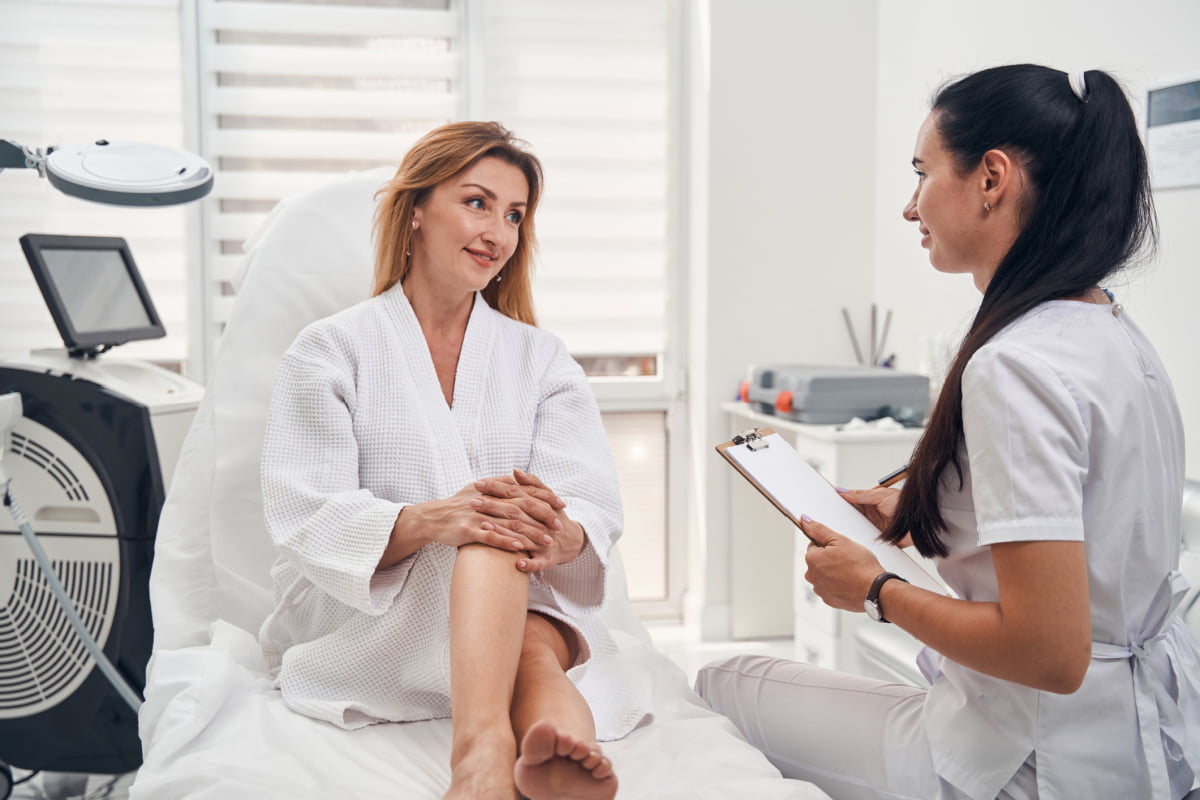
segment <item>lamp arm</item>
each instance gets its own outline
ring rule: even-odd
[[[10,140],[0,139],[0,173],[6,168],[36,168],[40,177],[45,177],[45,157],[40,150],[32,151],[28,148]]]

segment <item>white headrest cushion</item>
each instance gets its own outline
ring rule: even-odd
[[[260,463],[265,421],[279,360],[300,330],[310,323],[368,298],[372,283],[373,257],[372,228],[376,191],[394,174],[394,167],[351,174],[309,192],[282,200],[246,246],[247,253],[236,298],[207,389],[212,400],[215,463],[210,527],[214,570],[222,605],[220,616],[254,632],[271,607],[269,568],[276,557],[263,523],[260,484]]]

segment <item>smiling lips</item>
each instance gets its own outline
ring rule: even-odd
[[[487,268],[493,267],[497,257],[486,251],[476,250],[469,248],[464,248],[480,266]]]

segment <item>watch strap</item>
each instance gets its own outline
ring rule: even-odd
[[[879,574],[873,581],[866,597],[866,601],[874,606],[879,613],[878,621],[886,623],[890,622],[883,614],[878,598],[883,585],[889,580],[896,579],[908,583],[908,581],[895,573],[886,571]]]

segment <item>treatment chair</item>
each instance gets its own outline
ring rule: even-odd
[[[161,518],[151,584],[155,639],[139,723],[145,759],[129,795],[135,800],[266,798],[439,799],[449,785],[450,720],[374,725],[350,732],[287,710],[266,667],[255,636],[272,603],[269,568],[275,556],[264,526],[259,484],[259,466],[266,413],[278,360],[300,328],[368,297],[373,263],[371,234],[374,194],[392,170],[376,170],[346,176],[318,189],[282,201],[248,244],[238,293],[205,396],[186,441]],[[683,671],[654,649],[629,600],[618,553],[614,550],[604,613],[621,650],[612,662],[596,668],[618,669],[631,678],[653,712],[655,721],[604,747],[619,774],[621,800],[754,797],[759,800],[821,798],[826,796],[810,784],[784,780],[762,755],[743,740],[728,720],[711,712],[689,688]]]

